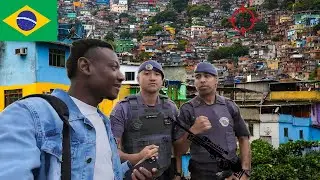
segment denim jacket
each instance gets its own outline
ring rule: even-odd
[[[62,131],[63,123],[55,111],[43,98],[33,97],[18,101],[8,106],[4,111],[0,113],[0,180],[10,180],[25,179],[29,180],[33,179],[38,180],[56,180],[60,179],[61,173],[62,147]],[[71,175],[73,180],[93,180],[96,146],[96,139],[94,127],[88,119],[82,115],[78,108],[67,93],[62,90],[55,90],[52,94],[65,102],[68,106],[70,115],[69,120],[71,127],[71,154],[72,170]],[[117,145],[111,130],[109,119],[99,111],[103,118],[109,139],[112,152],[112,160],[115,180],[122,180],[125,172],[129,169],[130,165],[128,162],[121,164],[117,149]]]

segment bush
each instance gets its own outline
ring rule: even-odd
[[[250,179],[255,180],[306,180],[304,179],[313,180],[320,180],[320,151],[307,151],[312,147],[320,147],[320,142],[301,141],[291,142],[285,144],[281,144],[278,149],[273,148],[268,142],[261,140],[255,140],[251,143],[252,155],[252,175]]]

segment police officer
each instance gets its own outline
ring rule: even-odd
[[[238,140],[240,149],[242,167],[245,171],[245,175],[240,179],[248,179],[250,176],[251,160],[249,138],[250,135],[246,125],[240,114],[239,109],[233,101],[217,94],[216,91],[218,82],[216,69],[212,64],[205,62],[200,62],[195,69],[195,86],[199,95],[181,106],[178,121],[195,134],[201,136],[205,136],[215,143],[219,145],[224,149],[228,151],[230,155],[235,155],[237,147],[236,136]],[[177,153],[180,156],[190,149],[191,158],[189,162],[189,170],[191,174],[191,180],[212,180],[217,179],[216,173],[222,170],[218,168],[216,161],[210,157],[208,152],[203,148],[191,142],[187,138],[188,134],[180,130],[176,135],[179,139],[175,142],[178,144]],[[228,177],[231,179],[236,177]]]
[[[118,142],[119,153],[122,160],[129,160],[134,165],[143,158],[146,157],[158,156],[159,169],[158,170],[157,179],[166,180],[170,180],[169,173],[169,167],[171,163],[172,146],[173,138],[172,134],[173,130],[173,126],[171,121],[167,118],[176,118],[178,113],[176,105],[167,97],[159,94],[161,88],[163,83],[164,75],[161,65],[155,61],[150,60],[141,64],[138,71],[138,75],[137,79],[140,86],[140,92],[137,94],[128,96],[117,104],[113,110],[110,117],[112,127],[112,131]]]

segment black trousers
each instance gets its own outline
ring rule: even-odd
[[[172,180],[174,177],[174,173],[176,169],[176,162],[175,158],[171,158],[171,164],[168,169],[164,171],[164,172],[161,176],[156,178],[156,180]]]
[[[191,159],[190,159],[188,168],[190,173],[191,179],[192,180],[218,180],[218,178],[216,174],[218,171],[216,165],[208,166],[208,164],[205,164],[199,163]]]

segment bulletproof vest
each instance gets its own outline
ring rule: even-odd
[[[193,121],[200,116],[206,116],[209,120],[213,127],[207,131],[203,133],[199,134],[199,136],[205,136],[209,138],[213,142],[229,152],[230,158],[236,154],[236,138],[234,130],[234,120],[230,111],[230,107],[227,101],[224,97],[216,95],[220,102],[210,106],[200,104],[199,100],[195,98],[188,102],[192,105],[194,111],[192,117]],[[215,164],[218,162],[211,158],[209,153],[202,147],[192,143],[190,149],[191,159],[200,163],[205,163],[209,165]],[[210,167],[198,167],[206,169]],[[216,171],[213,168],[212,171]]]
[[[159,175],[171,165],[172,144],[172,122],[167,118],[175,118],[171,107],[168,98],[164,96],[160,96],[161,103],[159,103],[154,107],[148,107],[142,104],[140,98],[136,97],[139,95],[132,95],[126,98],[126,100],[129,104],[127,124],[124,133],[122,137],[123,152],[131,154],[140,152],[145,146],[154,144],[159,146],[159,151],[158,160],[160,168],[159,169]]]

